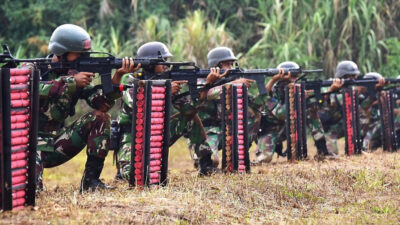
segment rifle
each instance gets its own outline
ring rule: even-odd
[[[108,53],[100,52],[87,52],[81,53],[81,56],[76,60],[72,62],[51,62],[51,58],[22,59],[15,59],[11,54],[7,46],[8,45],[3,45],[3,52],[0,56],[0,63],[6,63],[6,66],[11,66],[15,67],[22,62],[29,62],[34,63],[36,67],[40,70],[42,79],[51,71],[63,69],[73,69],[79,71],[98,73],[100,74],[102,88],[105,94],[113,92],[114,88],[125,89],[131,87],[126,85],[118,86],[113,85],[111,75],[113,69],[117,69],[122,67],[122,58],[117,58]],[[167,62],[160,56],[156,58],[133,58],[135,66],[139,64],[143,66],[150,65],[184,66],[194,65],[194,62]],[[93,57],[93,55],[105,55],[107,56]]]
[[[322,103],[323,101],[322,96],[331,94],[333,94],[329,92],[325,93],[321,93],[321,88],[331,86],[333,82],[332,80],[324,80],[326,81],[320,80],[310,81],[304,80],[306,81],[301,81],[304,83],[306,91],[307,90],[314,90],[314,95],[313,95],[309,97],[314,97],[316,98],[318,103]],[[343,87],[354,86],[363,86],[367,88],[367,95],[370,97],[376,97],[376,94],[378,90],[376,90],[375,86],[378,82],[378,80],[374,79],[347,79],[349,80],[344,80],[344,84]],[[387,82],[385,83],[389,84],[400,83],[400,79],[397,79],[389,78],[384,80]]]
[[[190,94],[192,99],[199,99],[199,91],[210,89],[210,88],[227,83],[239,78],[245,78],[255,80],[260,94],[261,95],[267,94],[265,86],[265,79],[267,76],[271,76],[275,75],[279,73],[279,69],[274,68],[262,69],[255,69],[245,70],[241,68],[230,69],[227,73],[227,76],[218,81],[214,84],[205,86],[204,89],[198,89],[197,86],[202,86],[197,84],[197,78],[206,78],[209,73],[210,73],[210,69],[200,69],[199,67],[192,65],[181,65],[177,64],[172,66],[171,70],[160,74],[139,74],[139,79],[150,80],[157,79],[188,80],[189,93],[184,93],[179,96]],[[308,73],[323,72],[323,69],[308,70],[304,70],[301,68],[297,69],[285,69],[285,74],[291,73],[293,75]],[[221,69],[220,73],[222,74],[226,71]],[[190,66],[189,68],[186,66]]]

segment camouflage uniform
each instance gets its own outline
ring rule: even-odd
[[[205,132],[197,115],[197,111],[190,103],[191,101],[188,95],[173,101],[173,107],[171,108],[170,133],[170,146],[174,144],[178,139],[184,135],[189,135],[189,137],[197,146],[194,153],[200,157],[210,149],[209,145],[205,144]],[[132,93],[133,89],[128,89],[123,92],[121,111],[118,116],[118,120],[121,128],[121,142],[117,156],[117,168],[120,175],[123,179],[129,180],[131,153],[131,146],[132,140],[131,135],[132,113]],[[127,74],[122,78],[122,83],[132,85],[133,81],[132,75]]]
[[[75,114],[75,106],[78,99],[84,99],[92,108],[96,109],[105,104],[113,105],[115,99],[119,97],[119,94],[104,95],[100,86],[89,86],[82,89],[77,87],[73,75],[73,71],[69,71],[69,75],[65,76],[61,76],[55,73],[47,74],[52,81],[40,84],[40,111],[39,120],[37,170],[38,178],[38,184],[41,185],[43,167],[46,168],[54,167],[64,163],[76,155],[87,145],[87,155],[103,159],[107,156],[110,131],[110,119],[109,115],[95,110],[84,115],[68,127],[64,126],[64,122],[67,117]]]
[[[286,111],[286,107],[284,101],[284,89],[287,83],[285,82],[280,82],[273,87],[272,95],[273,93],[273,98],[264,104],[263,117],[263,121],[261,127],[262,131],[259,136],[256,152],[257,157],[263,159],[267,162],[271,161],[275,151],[282,151],[282,143],[286,137],[285,129]],[[308,99],[307,116],[307,125],[311,131],[312,136],[317,146],[317,148],[320,152],[320,143],[325,137],[321,121],[319,120],[318,110],[315,102],[310,102],[311,99]]]

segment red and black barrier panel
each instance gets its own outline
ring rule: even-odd
[[[361,154],[362,146],[362,141],[360,133],[360,124],[359,107],[359,103],[358,92],[349,87],[350,88],[344,88],[342,93],[343,95],[343,115],[345,130],[345,153],[350,156],[356,154]]]
[[[26,69],[16,69],[2,68],[0,74],[0,97],[1,101],[0,108],[0,165],[1,171],[0,175],[1,189],[1,206],[2,210],[22,209],[26,205],[35,205],[35,192],[36,186],[35,173],[37,137],[38,120],[39,98],[39,71]]]
[[[250,172],[249,148],[248,133],[248,112],[247,108],[248,104],[247,87],[244,85],[236,85],[228,84],[223,86],[223,90],[221,95],[222,111],[222,131],[223,135],[222,146],[222,169],[226,172],[240,172],[238,173]]]
[[[289,83],[285,89],[285,96],[286,118],[285,124],[287,144],[288,148],[287,154],[288,160],[301,160],[307,158],[307,144],[306,121],[306,106],[305,85],[303,84]]]
[[[382,134],[382,138],[383,150],[392,152],[396,151],[398,147],[396,142],[397,136],[395,129],[395,120],[394,107],[396,106],[395,93],[391,88],[390,90],[385,90],[380,92],[378,99],[378,104],[380,112],[381,124],[382,128],[381,130]]]
[[[132,130],[132,146],[130,180],[130,184],[134,186],[141,187],[152,185],[167,185],[169,144],[169,126],[170,116],[171,94],[171,82],[168,80],[144,81],[137,80],[134,82],[133,95]]]

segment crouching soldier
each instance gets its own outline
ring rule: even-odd
[[[108,152],[110,131],[110,116],[107,112],[114,103],[114,100],[121,96],[120,92],[115,92],[105,95],[102,90],[100,85],[94,86],[90,85],[95,74],[87,71],[78,71],[71,69],[60,69],[49,73],[45,77],[46,82],[41,82],[40,87],[40,109],[38,143],[37,172],[38,187],[42,189],[42,178],[43,168],[50,168],[63,164],[75,156],[86,147],[87,155],[87,159],[84,172],[81,183],[80,192],[88,190],[108,189],[113,188],[104,184],[99,178],[103,168],[105,158]],[[53,33],[50,39],[49,48],[52,55],[52,62],[72,62],[78,60],[81,54],[91,50],[91,40],[88,33],[82,28],[78,26],[70,24],[66,24],[58,27]],[[81,117],[70,125],[66,126],[65,121],[68,117],[75,115],[75,107],[79,99],[84,99],[94,110],[86,113]],[[119,84],[122,75],[120,70],[132,69],[134,64],[132,59],[130,60],[124,59],[123,68],[117,71],[112,80],[113,84]]]

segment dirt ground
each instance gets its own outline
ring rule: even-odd
[[[86,158],[84,152],[69,162],[57,168],[45,170],[44,181],[46,190],[40,193],[37,198],[37,206],[14,212],[4,212],[0,214],[0,223],[5,224],[153,224],[398,224],[400,220],[400,153],[388,153],[381,150],[371,153],[365,153],[359,156],[347,157],[341,151],[339,159],[319,161],[314,160],[315,151],[311,142],[307,144],[311,150],[309,159],[301,162],[289,163],[283,158],[276,158],[269,164],[253,166],[251,174],[216,174],[210,177],[198,177],[190,158],[185,141],[181,139],[171,148],[169,164],[169,185],[163,188],[140,190],[128,186],[126,182],[118,182],[114,180],[116,172],[111,153],[107,158],[102,177],[106,183],[115,185],[116,189],[112,191],[91,193],[84,195],[79,194],[78,189]],[[343,141],[340,146],[343,150]]]

